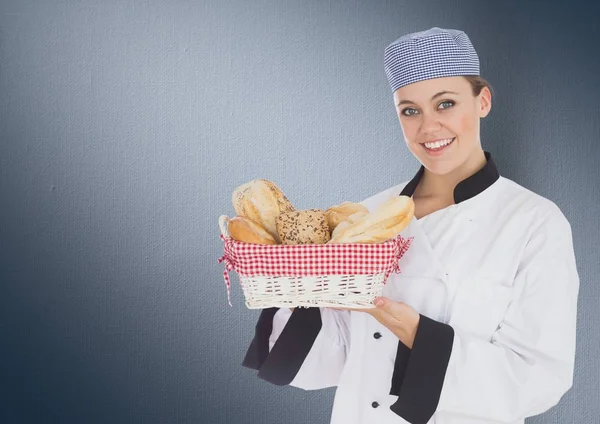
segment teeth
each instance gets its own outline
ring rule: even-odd
[[[449,138],[449,139],[442,140],[431,143],[425,143],[425,147],[429,149],[436,149],[449,144],[452,142],[453,138]]]

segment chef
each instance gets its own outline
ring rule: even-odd
[[[277,385],[289,385],[308,390],[337,386],[330,423],[335,424],[371,424],[428,423],[445,424],[524,423],[525,418],[539,414],[557,404],[573,382],[576,330],[576,312],[579,283],[570,224],[556,204],[501,175],[490,152],[481,149],[480,122],[491,110],[491,91],[488,82],[479,75],[479,59],[467,35],[460,30],[435,28],[402,36],[385,48],[384,66],[407,147],[422,165],[412,178],[365,199],[362,203],[371,211],[393,196],[411,196],[415,204],[415,216],[401,234],[406,238],[413,237],[412,245],[400,262],[401,273],[391,275],[372,309],[272,308],[262,310],[243,365],[258,371],[258,377]]]

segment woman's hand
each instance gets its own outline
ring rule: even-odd
[[[403,344],[412,349],[420,318],[420,314],[408,305],[402,302],[397,302],[385,297],[379,297],[374,300],[375,308],[365,309],[361,309],[341,307],[332,308],[330,309],[348,310],[367,313],[374,317],[380,323],[385,326],[395,335],[396,335]]]

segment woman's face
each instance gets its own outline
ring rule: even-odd
[[[400,88],[394,92],[394,101],[406,143],[413,155],[432,173],[442,175],[451,172],[471,161],[476,160],[481,153],[480,130],[480,119],[487,115],[491,107],[491,94],[488,88],[484,88],[478,96],[473,96],[471,85],[465,78],[458,76],[429,79],[410,84]],[[428,143],[439,141],[444,143],[451,140],[450,144],[438,150]]]

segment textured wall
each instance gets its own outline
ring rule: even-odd
[[[600,343],[599,228],[600,82],[598,8],[587,2],[397,1],[327,1],[289,0],[236,1],[54,0],[4,0],[0,1],[0,379],[0,423],[328,423],[334,390],[310,392],[271,386],[240,366],[259,312],[245,309],[237,278],[233,276],[232,308],[227,306],[217,222],[220,213],[233,214],[229,196],[234,187],[253,178],[270,178],[281,186],[298,208],[323,207],[345,200],[358,201],[411,177],[419,165],[405,147],[383,70],[383,48],[401,34],[437,26],[466,30],[480,55],[482,73],[496,88],[492,112],[482,123],[483,148],[492,151],[502,174],[556,202],[571,222],[581,281],[577,364],[574,387],[554,409],[528,423],[599,424]]]

